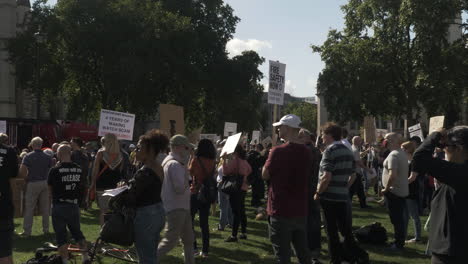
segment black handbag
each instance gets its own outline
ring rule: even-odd
[[[237,193],[241,191],[241,189],[244,179],[243,175],[238,174],[240,173],[235,173],[237,174],[234,174],[223,176],[222,181],[220,184],[220,190],[225,193],[229,195]]]
[[[197,195],[197,199],[201,202],[205,204],[209,203],[210,204],[215,202],[217,197],[217,192],[218,192],[216,180],[214,178],[214,174],[216,167],[216,165],[214,169],[210,174],[208,173],[207,176],[204,181],[201,185],[200,189]],[[197,158],[198,162],[206,174],[207,172],[207,171],[202,162]]]

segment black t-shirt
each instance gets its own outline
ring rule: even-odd
[[[74,150],[72,153],[71,158],[72,162],[77,164],[81,166],[83,178],[87,181],[88,171],[89,164],[90,160],[87,154],[80,150]]]
[[[66,163],[60,163],[55,167],[50,170],[48,178],[48,185],[52,187],[52,199],[53,203],[59,203],[78,204],[81,198],[83,183],[82,171],[79,165],[74,163],[68,162]]]
[[[159,176],[151,169],[147,167],[143,167],[137,171],[133,179],[129,180],[130,188],[129,204],[138,207],[142,207],[151,205],[156,204],[162,201],[161,198],[162,182]]]
[[[10,184],[10,179],[17,176],[18,170],[18,160],[14,149],[4,144],[0,144],[0,220],[8,219],[13,217],[14,207],[13,209],[12,194]]]

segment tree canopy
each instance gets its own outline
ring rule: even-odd
[[[235,31],[239,18],[234,15],[232,8],[221,0],[175,0],[61,0],[53,7],[45,5],[45,0],[39,0],[34,3],[31,13],[31,20],[27,29],[9,42],[10,59],[16,66],[17,79],[21,87],[29,88],[42,97],[42,102],[53,104],[49,96],[60,94],[66,99],[68,119],[97,120],[100,108],[135,113],[139,121],[153,118],[160,103],[170,103],[183,106],[189,130],[203,125],[208,132],[221,132],[225,121],[238,121],[240,129],[249,130],[255,129],[261,117],[258,111],[263,89],[259,82],[263,76],[258,68],[265,60],[251,50],[230,59],[225,48]],[[39,44],[34,37],[39,30],[46,40]],[[249,119],[242,118],[248,112]]]
[[[459,36],[458,40],[451,41],[447,38],[450,25],[457,25],[457,20],[468,7],[467,1],[453,0],[407,0],[389,1],[367,0],[350,0],[341,8],[344,13],[345,25],[343,31],[331,30],[326,41],[321,46],[312,46],[313,52],[319,52],[326,66],[319,76],[317,87],[318,93],[323,96],[332,119],[341,122],[355,120],[357,121],[368,115],[384,117],[398,117],[405,116],[410,120],[419,119],[422,109],[429,115],[446,115],[449,125],[460,119],[461,106],[468,89],[468,49],[466,43],[466,33]]]
[[[292,114],[294,114],[301,118],[302,124],[301,122],[301,127],[307,129],[314,134],[317,129],[317,105],[305,102],[292,102],[285,106],[282,110],[283,113]]]

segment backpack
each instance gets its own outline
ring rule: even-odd
[[[369,225],[364,226],[354,231],[354,234],[356,238],[360,243],[377,244],[386,244],[387,240],[387,232],[385,228],[378,222],[376,222]]]
[[[207,203],[211,204],[215,202],[218,194],[217,185],[217,183],[214,177],[214,173],[216,169],[216,165],[215,167],[211,174],[207,173],[207,177],[201,185],[199,192],[197,196],[198,200],[205,204]],[[207,171],[202,162],[197,158],[197,160],[204,171],[206,174]]]

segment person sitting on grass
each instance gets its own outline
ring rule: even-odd
[[[80,228],[80,212],[79,205],[80,197],[84,182],[82,175],[82,170],[79,165],[71,162],[71,147],[68,145],[60,145],[58,149],[58,157],[60,161],[55,167],[50,170],[48,177],[49,195],[52,202],[52,222],[55,233],[58,246],[58,251],[64,264],[68,264],[68,258],[67,227],[75,240],[83,251],[87,251],[87,244],[84,236]],[[89,263],[89,256],[83,253],[83,263]]]

